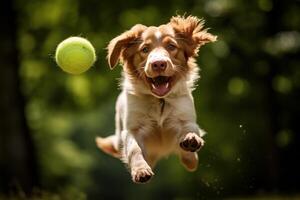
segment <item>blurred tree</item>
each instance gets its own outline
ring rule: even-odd
[[[293,2],[288,3],[280,0],[266,1],[261,0],[263,8],[272,7],[266,14],[266,37],[274,40],[278,42],[281,40],[279,47],[273,46],[274,49],[266,51],[262,54],[271,67],[266,75],[262,84],[266,92],[264,100],[267,116],[266,116],[268,127],[266,146],[268,149],[266,159],[267,162],[265,171],[269,177],[267,182],[263,182],[261,187],[265,186],[269,190],[277,189],[283,191],[293,191],[297,190],[300,177],[298,170],[300,167],[300,162],[293,159],[300,157],[300,151],[295,149],[300,146],[300,128],[296,124],[295,119],[300,119],[300,108],[298,105],[300,97],[299,88],[292,88],[292,74],[294,70],[299,70],[299,66],[293,64],[299,62],[299,50],[293,50],[294,43],[300,44],[299,37],[294,34],[300,31],[300,23],[295,27],[291,26],[287,23],[284,24],[285,16],[288,15],[292,7],[300,9],[300,2]],[[287,129],[292,130],[293,140],[288,141],[285,149],[278,144],[278,137]],[[283,81],[279,81],[282,76],[289,76]],[[294,108],[287,107],[287,104],[294,105]],[[293,17],[289,20],[300,20]],[[270,6],[263,2],[269,2]]]
[[[48,191],[84,191],[90,199],[134,199],[138,197],[145,199],[172,199],[179,198],[198,199],[223,198],[227,196],[257,194],[263,192],[299,192],[300,166],[299,135],[300,62],[299,58],[300,40],[300,1],[260,0],[249,1],[239,0],[155,0],[151,1],[129,0],[100,0],[15,0],[17,13],[11,12],[12,5],[10,1],[1,3],[1,20],[3,27],[1,41],[1,57],[0,62],[3,69],[0,74],[1,92],[0,139],[1,187],[11,180],[11,171],[18,171],[21,166],[31,183],[37,161],[40,174],[41,187]],[[206,20],[206,26],[211,28],[212,33],[218,35],[218,42],[201,48],[198,61],[201,71],[201,78],[194,93],[199,123],[208,133],[205,137],[206,145],[199,153],[200,167],[195,173],[187,173],[172,156],[167,160],[161,161],[155,171],[156,175],[149,184],[141,186],[133,185],[122,163],[99,152],[94,143],[94,137],[100,133],[103,137],[114,132],[114,104],[118,94],[116,78],[120,77],[121,66],[110,72],[107,65],[105,48],[109,40],[138,23],[148,25],[158,25],[167,22],[172,15],[185,13],[195,15]],[[72,35],[80,35],[89,39],[96,46],[98,59],[94,67],[80,76],[72,76],[61,71],[54,62],[53,55],[57,44],[62,40]],[[24,106],[30,134],[24,118]],[[27,101],[22,98],[20,87]],[[34,155],[34,145],[36,149],[36,161]],[[34,159],[29,161],[24,158]]]
[[[36,161],[34,145],[26,122],[24,110],[25,102],[20,90],[19,67],[19,52],[17,48],[17,28],[16,17],[12,1],[1,1],[0,12],[0,21],[2,28],[0,32],[0,41],[1,45],[0,52],[1,57],[0,61],[1,65],[0,82],[0,111],[1,115],[0,126],[0,192],[10,193],[16,189],[19,192],[23,192],[30,193],[33,187],[38,185],[38,181]]]

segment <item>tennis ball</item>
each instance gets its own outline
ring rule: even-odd
[[[55,58],[56,62],[58,65],[62,70],[71,74],[79,74],[84,72],[88,70],[93,64],[96,60],[95,50],[91,43],[86,39],[79,37],[71,37],[66,39],[59,44],[56,49]]]

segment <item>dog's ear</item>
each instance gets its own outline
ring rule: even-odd
[[[120,35],[110,41],[109,45],[107,47],[108,53],[107,57],[110,68],[113,69],[117,64],[120,58],[122,58],[122,55],[123,51],[130,47],[133,42],[137,40],[138,40],[142,33],[147,27],[143,25],[139,24],[134,26],[130,29],[131,30],[126,31]]]
[[[207,43],[216,41],[217,40],[217,36],[215,36],[207,32],[207,29],[203,29],[204,27],[204,20],[202,20],[194,16],[190,16],[186,17],[182,16],[175,16],[173,17],[172,17],[169,24],[173,27],[174,31],[175,31],[176,39],[183,43],[187,52],[188,56],[188,57],[197,55],[200,46],[201,46]]]

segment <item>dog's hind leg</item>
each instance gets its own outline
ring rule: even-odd
[[[117,158],[121,158],[121,152],[120,147],[122,142],[121,141],[122,120],[120,115],[122,111],[122,95],[119,95],[116,105],[115,125],[116,128],[115,135],[112,135],[104,138],[100,137],[96,137],[96,143],[98,147],[106,153],[113,156]]]
[[[121,155],[119,151],[117,143],[118,143],[116,135],[112,135],[105,138],[100,137],[96,137],[96,143],[98,147],[106,153],[113,156],[120,159]]]
[[[196,170],[198,165],[198,156],[196,152],[193,152],[181,151],[179,157],[180,155],[181,162],[183,165],[187,170],[192,172]]]

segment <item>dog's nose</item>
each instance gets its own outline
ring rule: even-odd
[[[151,63],[152,70],[154,71],[161,72],[165,70],[167,66],[167,62],[163,60],[159,60],[157,61],[153,61],[155,62]]]

